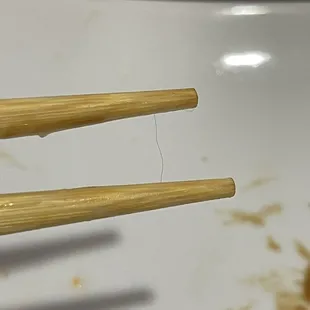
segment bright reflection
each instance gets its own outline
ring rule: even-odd
[[[270,9],[266,6],[258,5],[239,5],[237,6],[233,6],[233,7],[228,9],[224,9],[221,13],[224,15],[233,15],[237,16],[242,15],[264,15],[270,13]]]
[[[246,53],[242,53],[228,54],[223,56],[221,61],[224,66],[227,67],[252,67],[256,68],[270,60],[271,56],[267,54],[260,52],[244,52]]]

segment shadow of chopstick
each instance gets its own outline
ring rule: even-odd
[[[19,309],[28,310],[97,310],[120,309],[126,307],[146,305],[152,302],[154,298],[152,291],[144,288],[145,289],[135,289],[124,291],[120,291],[112,293],[99,295],[94,295],[86,298],[82,298],[73,300],[69,300],[51,301],[44,303],[11,307],[7,307],[6,310],[21,310]]]
[[[79,254],[84,252],[88,252],[91,248],[95,248],[101,246],[107,247],[112,246],[120,240],[120,235],[114,231],[105,231],[100,233],[96,232],[88,235],[83,235],[63,237],[60,239],[49,241],[44,240],[24,246],[19,245],[17,248],[6,248],[0,250],[0,268],[3,269],[12,269],[10,268],[22,269],[32,265],[36,265],[41,262],[59,258],[72,254]]]

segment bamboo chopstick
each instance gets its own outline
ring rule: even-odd
[[[22,193],[0,195],[0,234],[7,234],[55,226],[116,216],[133,213],[158,209],[204,201],[232,197],[235,193],[235,183],[230,177],[225,179],[217,179],[159,183],[135,185],[128,185],[97,187],[80,188],[72,189]]]
[[[26,136],[37,135],[44,136],[53,132],[126,118],[192,108],[196,107],[198,102],[198,97],[195,89],[190,88],[188,89],[149,91],[120,93],[104,94],[95,94],[49,97],[6,99],[0,99],[0,139],[12,138]]]

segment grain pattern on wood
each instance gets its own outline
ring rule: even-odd
[[[63,96],[28,98],[0,99],[0,139],[37,135],[43,136],[54,132],[121,119],[139,116],[172,111],[195,108],[198,102],[198,97],[195,89],[188,89],[164,90],[106,94],[94,94]]]
[[[231,197],[235,195],[235,182],[230,178],[225,179],[217,179],[159,183],[131,185],[127,185],[81,188],[49,191],[7,194],[0,195],[0,234],[6,234],[85,221],[159,209],[164,208],[198,202]]]

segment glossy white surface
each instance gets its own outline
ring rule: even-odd
[[[274,296],[257,287],[243,285],[241,278],[275,269],[286,273],[290,267],[303,268],[306,263],[294,252],[293,239],[299,239],[310,248],[310,211],[307,205],[309,200],[310,150],[308,139],[310,129],[309,44],[310,4],[267,4],[244,6],[221,4],[142,1],[66,1],[0,1],[0,78],[2,98],[32,96],[174,88],[195,87],[199,94],[199,107],[193,112],[178,112],[157,116],[158,139],[164,158],[163,181],[233,176],[238,186],[238,193],[234,199],[205,203],[165,210],[121,217],[2,237],[0,241],[0,268],[9,275],[0,278],[0,308],[35,310],[111,309],[112,305],[136,309],[218,310],[243,306],[253,300],[255,309],[274,309]],[[0,185],[1,193],[95,185],[152,182],[160,180],[161,162],[156,142],[156,132],[153,115],[53,134],[45,138],[34,137],[0,141]],[[280,202],[283,207],[282,215],[271,218],[265,227],[257,228],[249,225],[223,226],[222,217],[215,211],[230,208],[254,210],[273,202]],[[270,233],[281,243],[283,253],[277,254],[266,250],[265,239]],[[275,178],[273,182],[245,191],[245,187],[256,178]],[[74,288],[70,280],[75,276],[81,277],[82,289]],[[134,295],[119,296],[118,290],[132,290]]]

